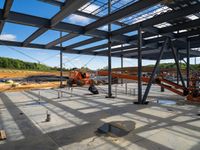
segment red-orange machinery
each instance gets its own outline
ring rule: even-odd
[[[91,83],[90,74],[88,73],[84,73],[80,71],[76,70],[71,71],[69,72],[69,76],[68,85],[72,86],[75,85],[83,86],[84,85],[89,85]]]
[[[192,86],[191,84],[190,88],[186,88],[181,85],[175,83],[171,81],[164,79],[164,77],[160,76],[161,77],[157,77],[154,81],[154,83],[158,85],[175,93],[182,96],[186,96],[187,100],[195,102],[200,102],[200,95],[199,91],[194,84],[196,83],[196,80],[194,78],[192,81]],[[127,79],[132,80],[138,80],[138,77],[133,75],[124,74],[116,73],[112,73],[112,77],[119,78]],[[108,76],[108,72],[106,71],[99,71],[97,74],[100,76]],[[142,81],[148,83],[150,78],[148,77],[142,77]]]

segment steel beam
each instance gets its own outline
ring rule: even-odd
[[[93,15],[94,14],[90,14],[82,11],[76,10],[78,11],[74,12],[74,14],[86,17],[91,18],[96,20],[101,18],[101,17]],[[64,6],[64,3],[63,2],[59,2],[54,0],[40,0],[40,1],[48,3],[54,5],[61,7],[62,10]],[[114,23],[117,25],[122,26],[124,26],[127,25],[121,22],[115,21]],[[76,35],[79,36],[79,34]]]
[[[158,49],[142,49],[142,55],[144,59],[156,60],[159,53]],[[124,58],[137,58],[137,53],[134,49],[134,52],[131,52],[131,50],[128,54],[127,52],[125,56],[124,54]],[[172,59],[173,57],[172,53],[169,51],[165,51],[165,54],[163,55],[163,59]],[[191,49],[190,56],[193,57],[198,57],[196,56],[200,57],[200,52],[197,53],[196,51],[192,50]],[[182,54],[180,58],[180,59],[187,58],[186,51],[184,50],[180,50],[182,51],[178,52]],[[118,55],[112,54],[112,56],[120,57],[120,55]]]
[[[111,48],[112,53],[119,52],[117,51],[121,52],[128,49],[133,49],[138,47],[134,45],[128,45],[130,46],[119,47],[115,48]],[[107,50],[104,50],[97,52],[97,54],[104,54],[108,51]],[[119,45],[119,44],[118,43],[118,45]]]
[[[174,57],[175,62],[177,69],[178,72],[181,80],[181,82],[184,88],[185,87],[186,88],[184,80],[180,69],[179,62],[177,58],[176,50],[175,49],[171,40],[170,41],[170,47],[172,51],[172,53]]]
[[[93,19],[97,20],[101,18],[101,17],[88,13],[81,11],[77,10],[77,11],[73,13],[80,16],[82,16]],[[59,1],[53,0],[38,0],[40,1],[48,3],[59,7],[62,9],[62,8],[64,5],[64,3]],[[115,21],[114,24],[121,26],[125,26],[128,24],[122,23],[124,22]]]
[[[95,38],[91,38],[77,43],[75,43],[65,47],[64,49],[70,49],[83,46],[89,44],[99,41],[103,40],[100,38],[93,37]]]
[[[108,96],[106,97],[111,98],[112,98],[112,63],[111,48],[112,45],[111,40],[111,36],[109,36],[108,39]],[[111,14],[111,0],[108,0],[108,14]],[[109,22],[108,27],[108,32],[111,32],[111,25]]]
[[[123,55],[121,55],[121,73],[123,73],[123,70],[122,72],[123,68]],[[123,78],[121,78],[121,83],[123,86]],[[123,49],[123,44],[121,46]]]
[[[38,17],[32,16],[27,15],[18,13],[10,12],[10,14],[7,20],[9,22],[15,23],[32,26],[39,27],[46,25],[47,25],[50,20]],[[81,32],[83,29],[83,27],[66,23],[60,23],[51,29],[65,32],[71,32],[79,34],[81,34]],[[106,33],[108,32],[96,30],[91,32],[90,31],[90,35],[95,37],[104,39],[107,38],[108,34]],[[115,37],[117,38],[112,37],[112,40],[115,40],[120,42],[129,43],[129,37],[125,36]],[[0,11],[0,15],[2,12],[3,11]],[[149,20],[151,20],[150,18]],[[87,33],[86,35],[88,35]],[[134,37],[135,39],[135,36]]]
[[[167,38],[164,43],[162,49],[161,47],[160,54],[159,52],[158,58],[154,67],[150,78],[146,89],[143,97],[142,101],[143,105],[145,103],[151,87],[153,81],[158,68],[160,63],[160,61],[162,58],[164,51],[167,46],[167,44],[169,40],[168,38]]]
[[[5,23],[5,21],[7,18],[9,14],[11,8],[14,1],[15,0],[6,0],[4,4],[3,13],[2,19],[3,18],[0,22],[0,35],[2,31]]]
[[[139,26],[138,33],[138,103],[141,104],[142,104],[142,33],[141,26]]]
[[[180,58],[179,49],[176,50],[177,60],[177,61],[179,65]],[[179,73],[177,69],[176,73],[177,79],[177,84],[179,84]]]
[[[175,31],[183,30],[188,29],[195,28],[200,26],[200,19],[196,19],[198,20],[194,20],[190,21],[175,25],[159,29],[161,35],[162,34],[169,33]]]
[[[63,86],[63,54],[62,49],[63,45],[62,47],[62,41],[60,44],[61,51],[60,49],[60,88],[64,87]],[[62,32],[60,32],[60,38],[62,38]]]
[[[37,37],[41,35],[49,29],[46,28],[40,28],[38,29],[32,34],[27,38],[24,40],[23,45],[25,48],[30,42],[31,44],[31,41],[35,40]]]
[[[74,14],[82,16],[93,19],[97,20],[101,18],[101,17],[91,14],[81,11],[79,11],[77,10]],[[127,26],[127,24],[123,23],[124,22],[114,21],[113,24],[120,26]]]
[[[23,42],[24,44],[24,46],[26,46],[32,41],[41,35],[45,32],[50,28],[54,27],[55,26],[66,17],[73,13],[74,12],[83,5],[89,1],[87,0],[77,1],[71,0],[67,0],[69,1],[66,1],[62,9],[55,15],[50,19],[52,20],[50,20],[40,28],[36,31]]]
[[[56,6],[63,7],[64,5],[64,3],[60,1],[56,0],[38,0],[40,1],[48,3]]]
[[[187,88],[189,88],[190,78],[190,42],[187,38],[187,68],[186,66],[187,70],[187,74],[186,72],[187,80]]]
[[[3,19],[1,22],[0,20],[0,35],[2,33],[5,22]]]
[[[113,37],[114,35],[123,34],[136,30],[137,30],[138,25],[141,24],[141,27],[145,28],[148,27],[158,24],[162,23],[163,22],[167,22],[173,19],[175,19],[187,16],[188,15],[198,13],[199,11],[200,4],[198,3],[189,7],[185,7],[187,8],[171,11],[170,12],[159,15],[147,20],[140,22],[142,23],[138,23],[119,29],[112,32]]]
[[[94,52],[94,51],[106,48],[108,48],[109,44],[110,43],[106,43],[106,44],[99,45],[89,48],[83,49],[82,48],[81,53],[87,54],[88,53],[92,53],[90,52],[95,53],[97,54],[99,52]],[[119,43],[113,42],[112,45],[113,46],[119,45]],[[109,50],[104,50],[107,51]],[[111,40],[111,39],[110,38],[110,40]],[[112,47],[111,48],[112,50]]]
[[[120,19],[131,15],[142,11],[155,5],[160,3],[161,2],[163,1],[161,0],[150,0],[152,1],[146,0],[141,0],[143,1],[139,1],[132,4],[124,8],[120,9],[120,10],[101,18],[94,22],[90,24],[85,27],[85,32],[92,30],[112,22]]]
[[[63,42],[71,39],[77,36],[77,34],[71,33],[68,34],[57,39],[51,42],[49,42],[46,46],[47,50],[48,48]]]
[[[155,49],[143,48],[142,50],[142,54],[144,59],[155,60],[157,59],[157,53],[160,53]],[[8,41],[0,40],[0,45],[14,46],[19,47],[23,47],[22,42],[10,41]],[[137,50],[133,50],[135,51],[125,51],[127,55],[123,55],[124,58],[137,58]],[[42,49],[46,49],[44,44],[40,44],[30,43],[30,44],[26,46],[29,48]],[[200,47],[200,42],[199,37],[194,37],[196,38],[191,38],[195,41],[191,41],[191,48]],[[62,52],[73,54],[80,54],[80,50],[74,50],[69,48]],[[193,57],[200,57],[200,53],[199,51],[191,50],[190,52],[190,56]],[[185,49],[181,49],[180,53],[182,54],[181,56],[181,60],[182,59],[187,57]],[[172,57],[171,52],[169,56],[169,52],[165,52],[165,54],[163,57],[163,59],[171,59]],[[48,49],[49,50],[61,50],[61,48],[59,46],[54,46]],[[86,54],[83,53],[83,55],[94,55],[103,56],[107,56],[107,54],[98,54],[94,53]],[[115,57],[121,57],[122,53],[112,53],[112,56]]]
[[[73,0],[67,0],[62,8],[60,12],[59,12],[54,16],[52,17],[51,22],[51,26],[54,26],[64,19],[66,17],[73,13],[82,6],[88,2],[90,1],[88,0],[75,1]]]

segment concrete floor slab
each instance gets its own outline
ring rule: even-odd
[[[200,144],[200,117],[196,114],[200,112],[200,107],[198,106],[185,104],[181,105],[173,104],[174,105],[156,103],[158,99],[167,100],[183,101],[185,99],[166,90],[163,94],[157,86],[153,86],[149,98],[150,102],[149,105],[134,105],[132,101],[137,101],[137,96],[121,92],[117,92],[117,97],[113,99],[105,98],[107,86],[99,86],[100,95],[90,95],[86,87],[81,88],[81,87],[74,88],[71,97],[71,91],[66,89],[49,89],[7,93],[0,93],[0,129],[5,130],[8,137],[6,141],[0,141],[0,149],[5,150],[56,150],[60,149],[69,150],[78,150],[99,149],[97,150],[113,149],[126,150],[124,149],[145,150],[170,150],[174,149],[179,150],[199,150]],[[134,121],[136,124],[135,129],[126,136],[116,138],[105,136],[100,136],[95,134],[96,129],[106,122],[116,121],[120,121],[125,120]],[[47,110],[51,115],[51,122],[45,122]],[[58,91],[63,90],[63,97],[58,98]],[[127,86],[136,89],[137,85],[132,83]],[[117,88],[123,92],[124,86],[119,85],[118,84]]]

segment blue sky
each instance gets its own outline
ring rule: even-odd
[[[59,66],[59,51],[24,48],[16,47],[0,46],[0,57],[7,57],[20,59],[25,61],[36,62],[36,60],[40,61],[40,62],[50,66]],[[59,10],[59,7],[48,4],[43,3],[36,0],[15,0],[11,9],[13,11],[22,13],[27,14],[39,16],[39,17],[50,18],[56,14]],[[64,60],[65,64],[64,65],[66,68],[81,67],[85,65],[88,61],[92,59],[92,61],[86,66],[92,69],[96,69],[101,68],[107,66],[107,57],[90,56],[82,55],[64,54]],[[2,34],[0,37],[0,39],[6,39],[10,40],[23,41],[37,29],[36,27],[31,27],[22,25],[18,25],[11,23],[6,23],[3,30]],[[59,38],[59,32],[51,30],[49,30],[41,36],[33,41],[31,43],[45,44]],[[75,15],[71,15],[62,21],[70,23],[84,26],[96,20],[94,20]],[[67,46],[77,42],[85,40],[91,38],[88,36],[79,36],[63,43],[63,46]],[[124,59],[124,66],[137,66],[137,59]],[[87,48],[97,45],[103,44],[107,42],[107,40],[102,40],[102,41],[76,48],[81,50]],[[112,67],[120,67],[120,58],[112,58]],[[147,60],[142,62],[145,65],[150,64],[154,64],[154,61],[149,61]],[[0,7],[2,10],[5,0],[0,0]],[[94,9],[99,7],[94,5],[87,9]],[[116,29],[120,27],[112,24],[112,29]],[[102,30],[107,30],[107,26],[102,27],[98,29]],[[32,59],[24,55],[32,56],[34,59]],[[26,55],[20,54],[19,51],[22,52]],[[131,35],[136,33],[134,32],[128,34]],[[64,36],[69,33],[63,33]]]

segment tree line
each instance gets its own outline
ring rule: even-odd
[[[17,59],[8,58],[4,57],[0,57],[0,68],[13,69],[28,70],[53,70],[58,68],[53,68],[43,64],[29,62],[25,62],[21,60]]]
[[[176,64],[174,63],[163,63],[159,65],[159,68],[164,69],[176,68]],[[191,71],[192,70],[200,71],[200,64],[195,64],[197,65],[193,64],[190,64]],[[185,63],[181,63],[179,64],[181,69],[186,69],[186,67],[187,67]],[[154,67],[154,65],[147,65],[150,67]]]
[[[37,63],[27,62],[17,59],[10,58],[4,57],[0,57],[0,68],[10,69],[25,70],[30,70],[47,71],[60,71],[60,68],[58,67],[51,67],[43,64]],[[86,67],[83,67],[79,68],[63,68],[63,71],[68,71],[76,69],[80,69],[82,71],[86,71],[84,72],[90,71],[90,69]]]

